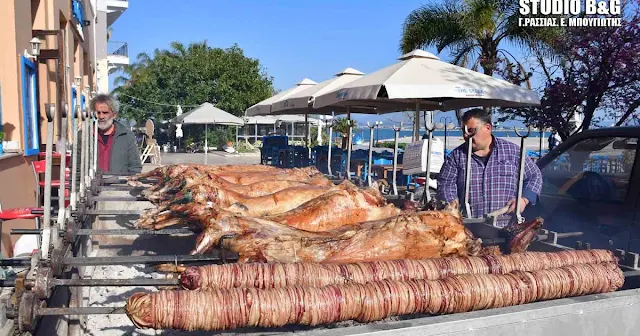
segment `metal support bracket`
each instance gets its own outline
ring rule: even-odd
[[[473,137],[476,133],[476,129],[468,129],[465,124],[464,129],[465,134],[468,136],[467,144],[467,153],[465,175],[465,189],[464,206],[465,214],[467,218],[473,218],[472,216],[471,207],[469,202],[470,192],[471,166],[472,152],[473,152],[472,147]]]
[[[526,134],[521,134],[514,126],[514,130],[517,136],[520,137],[520,156],[519,169],[518,182],[515,213],[516,219],[518,223],[522,223],[526,220],[522,216],[522,210],[520,201],[522,198],[524,178],[524,171],[526,155],[525,152],[525,139],[531,134],[531,129],[529,125]]]
[[[397,180],[397,169],[398,153],[398,149],[399,133],[402,129],[403,123],[401,122],[399,127],[393,126],[394,132],[394,141],[393,164],[393,176],[392,187],[393,195],[398,195]]]

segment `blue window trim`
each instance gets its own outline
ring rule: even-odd
[[[23,123],[24,137],[23,141],[25,150],[24,149],[25,156],[37,155],[40,151],[39,145],[40,143],[38,120],[39,115],[37,102],[36,69],[36,65],[26,57],[22,56],[21,58],[22,82],[22,92],[23,114]],[[33,92],[31,104],[33,108],[31,110],[32,116],[35,123],[35,143],[39,146],[36,148],[30,148],[27,123],[28,119],[26,114],[27,112],[27,85],[33,85],[32,92]],[[27,76],[27,68],[33,71],[33,73]]]
[[[76,89],[72,87],[72,101],[71,108],[72,116],[75,116],[75,107],[77,103],[77,93]]]

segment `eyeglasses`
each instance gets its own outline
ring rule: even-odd
[[[471,137],[477,134],[479,127],[471,128],[467,128],[465,125],[463,132],[463,134],[467,136],[471,136]]]

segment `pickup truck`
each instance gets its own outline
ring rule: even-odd
[[[568,238],[560,239],[559,244],[574,248],[586,244],[592,248],[618,249],[634,252],[640,251],[640,225],[638,224],[640,212],[640,159],[638,143],[640,136],[640,127],[616,127],[587,130],[571,137],[537,161],[543,177],[543,185],[540,197],[536,205],[527,207],[523,214],[525,218],[542,217],[545,221],[543,228],[562,233],[574,232],[583,234]]]

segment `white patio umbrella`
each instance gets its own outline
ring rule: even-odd
[[[305,129],[305,142],[308,146],[310,142],[309,136],[308,117],[309,114],[330,114],[337,111],[342,112],[347,112],[349,120],[350,118],[350,112],[359,112],[368,113],[372,112],[372,108],[355,108],[352,110],[348,108],[328,106],[321,109],[314,109],[313,104],[315,97],[334,90],[362,77],[365,74],[353,68],[346,68],[335,74],[333,78],[327,80],[298,92],[287,96],[273,103],[271,107],[271,115],[292,114],[304,114],[307,126]],[[309,147],[309,155],[311,154]],[[320,134],[320,129],[317,133]]]
[[[399,62],[353,81],[331,91],[315,97],[314,108],[321,109],[330,106],[373,106],[377,108],[377,113],[396,112],[400,108],[412,108],[417,101],[424,101],[429,105],[435,105],[443,111],[475,106],[495,106],[510,107],[540,105],[539,96],[533,91],[487,75],[442,61],[433,54],[420,50],[415,50],[400,57]]]
[[[205,164],[207,163],[208,153],[208,141],[207,136],[209,124],[227,125],[234,126],[240,126],[244,125],[244,121],[240,118],[216,107],[212,103],[205,102],[198,107],[171,120],[173,123],[190,124],[205,124]]]
[[[245,116],[253,116],[266,115],[270,114],[272,104],[279,100],[306,89],[317,84],[316,82],[307,78],[305,78],[296,84],[296,86],[290,88],[273,96],[262,101],[248,108],[245,112]]]
[[[287,96],[283,97],[272,103],[270,114],[274,115],[291,114],[325,114],[329,115],[337,109],[333,106],[327,106],[320,108],[313,108],[313,104],[316,97],[332,91],[346,85],[351,82],[363,77],[364,73],[352,68],[347,68],[335,74],[333,78],[324,81],[318,84]],[[359,112],[368,113],[372,112],[372,108],[358,109],[356,108],[350,112]],[[338,107],[338,110],[346,111],[346,109]]]
[[[376,108],[376,113],[383,113],[409,110],[415,106],[414,142],[419,139],[420,119],[419,114],[421,105],[429,110],[440,110],[444,111],[477,106],[528,106],[541,104],[538,95],[534,92],[508,82],[439,60],[435,55],[421,50],[415,50],[400,57],[399,62],[350,82],[332,91],[316,97],[312,106],[317,109],[342,106],[367,106]],[[430,148],[427,157],[427,167],[429,167]],[[349,155],[346,163],[349,165]]]
[[[377,113],[382,113],[411,110],[415,107],[417,120],[419,120],[420,105],[430,110],[440,110],[444,111],[479,106],[497,106],[510,107],[540,105],[539,96],[533,91],[487,75],[442,61],[433,54],[420,50],[415,50],[400,57],[399,62],[353,81],[315,98],[313,107],[318,110],[331,106],[368,106],[376,108]]]

